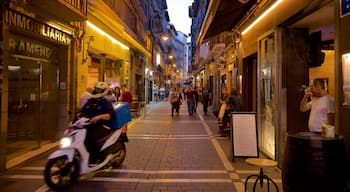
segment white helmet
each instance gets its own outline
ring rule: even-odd
[[[93,96],[95,98],[100,98],[104,96],[104,94],[103,94],[106,90],[108,87],[107,83],[103,82],[98,82],[94,85],[94,89]]]

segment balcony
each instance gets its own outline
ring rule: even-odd
[[[223,43],[215,43],[213,47],[210,51],[208,57],[209,58],[215,58],[219,56],[224,52],[225,48],[225,44]]]
[[[68,22],[72,21],[76,21],[79,22],[87,20],[87,1],[89,0],[28,0],[27,3],[28,3],[28,7],[33,11],[39,13],[41,13],[41,15],[46,16],[50,18],[57,18]]]

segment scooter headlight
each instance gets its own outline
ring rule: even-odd
[[[61,148],[65,148],[71,146],[71,145],[73,141],[73,137],[63,137],[60,141],[60,146]]]

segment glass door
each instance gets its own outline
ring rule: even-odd
[[[36,140],[39,132],[40,123],[39,125],[40,115],[39,111],[40,105],[40,98],[41,68],[41,64],[35,61],[16,59],[8,66],[9,72],[9,103],[8,108],[9,112],[8,137],[10,139],[23,138]]]
[[[8,158],[21,154],[39,147],[44,143],[41,143],[45,140],[53,139],[57,129],[57,121],[55,124],[55,116],[57,109],[55,106],[57,105],[57,93],[55,84],[56,74],[55,70],[51,70],[51,74],[49,71],[49,64],[50,63],[31,59],[11,58],[8,68],[9,74],[8,121],[8,145],[7,152]]]
[[[277,69],[275,59],[275,37],[273,33],[259,40],[259,46],[259,86],[259,96],[260,100],[259,105],[260,120],[259,121],[260,125],[258,130],[260,146],[260,150],[264,152],[268,156],[273,159],[275,159],[276,128],[275,127],[277,120],[278,116],[277,109],[277,90],[276,86],[277,76]]]

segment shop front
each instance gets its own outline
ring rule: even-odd
[[[78,64],[78,90],[77,94],[80,95],[85,91],[88,86],[92,86],[99,81],[106,81],[112,88],[126,84],[133,95],[137,96],[139,100],[145,100],[145,68],[147,59],[150,57],[150,52],[144,48],[141,44],[133,39],[124,32],[120,32],[118,28],[111,28],[111,26],[117,26],[116,22],[106,23],[103,19],[105,15],[99,15],[101,18],[91,14],[87,23],[86,32],[84,36],[84,46],[82,55],[83,59],[83,62]]]
[[[87,87],[93,87],[96,82],[103,81],[109,84],[111,88],[120,86],[128,81],[130,53],[129,52],[129,48],[123,40],[113,36],[113,33],[108,31],[105,25],[95,18],[92,18],[87,21],[86,30],[83,41],[82,62],[78,62],[77,69],[78,82],[77,91],[77,104],[79,104],[79,96],[85,91]]]
[[[322,50],[326,55],[326,59],[315,66],[315,61],[310,61],[310,49],[312,49],[312,33],[321,31],[323,35],[318,39],[318,43],[332,42],[334,38],[332,31],[334,31],[334,23],[332,19],[335,9],[332,3],[314,3],[311,1],[297,1],[293,2],[281,1],[275,1],[268,5],[266,9],[261,10],[262,13],[266,11],[265,17],[259,18],[259,22],[254,22],[254,19],[247,23],[242,25],[241,30],[241,43],[240,58],[242,58],[244,65],[251,61],[252,66],[255,66],[252,56],[257,55],[256,73],[257,77],[256,87],[257,93],[257,102],[258,132],[259,150],[272,159],[276,159],[280,166],[283,161],[283,157],[285,144],[285,137],[288,132],[308,131],[307,120],[308,122],[308,113],[302,113],[299,109],[299,105],[304,93],[301,87],[308,84],[310,79],[317,78],[325,78],[333,83],[334,63],[334,57],[332,57],[331,51]],[[334,95],[334,85],[329,85],[330,95]],[[242,78],[246,79],[249,74],[244,73]],[[243,93],[250,91],[245,91],[246,87],[243,87]],[[320,45],[319,50],[321,53],[321,47]]]
[[[7,122],[7,126],[1,126],[1,131],[8,134],[0,138],[6,142],[5,153],[1,158],[6,160],[6,167],[10,167],[15,158],[34,149],[40,148],[45,144],[53,141],[57,138],[59,131],[67,121],[67,114],[60,114],[61,111],[68,111],[67,107],[68,77],[67,73],[70,59],[69,56],[69,48],[72,42],[72,37],[71,35],[37,19],[30,17],[25,14],[9,8],[4,11],[3,19],[4,23],[4,36],[3,73],[4,77],[2,93],[2,103],[7,103],[7,105],[2,105],[2,114],[7,114],[1,119]]]

